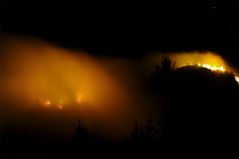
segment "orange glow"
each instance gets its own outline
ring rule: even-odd
[[[50,105],[51,103],[48,99],[45,103],[45,105]]]
[[[228,66],[224,60],[218,55],[212,52],[208,51],[200,51],[202,52],[196,51],[192,51],[190,52],[179,52],[167,54],[166,56],[169,56],[175,63],[175,67],[180,67],[188,65],[196,65],[200,66],[213,70],[221,70],[221,71],[230,69],[230,72],[232,68]],[[154,65],[159,63],[159,62],[162,58],[163,54],[159,53],[154,53],[149,57],[149,61],[147,62],[154,64]]]
[[[167,54],[166,56],[169,56],[175,63],[175,67],[180,67],[189,65],[193,66],[197,65],[197,66],[209,69],[213,71],[219,71],[223,72],[227,71],[229,72],[233,72],[235,76],[235,79],[238,83],[239,85],[238,74],[238,70],[237,70],[233,68],[225,62],[223,58],[213,52],[207,51],[192,51],[190,52],[179,52]],[[152,69],[153,66],[159,63],[163,56],[163,54],[161,53],[154,53],[148,58],[147,63],[148,61],[147,65],[152,66],[148,69]]]
[[[3,70],[3,78],[1,78],[1,83],[3,83],[3,88],[1,89],[7,97],[24,99],[33,103],[42,99],[46,99],[41,102],[43,106],[48,106],[59,103],[63,107],[64,107],[74,102],[82,103],[83,99],[82,93],[75,93],[79,90],[87,97],[87,101],[91,102],[93,105],[97,105],[97,109],[105,109],[105,105],[111,105],[112,102],[118,101],[118,103],[127,102],[126,98],[127,98],[126,92],[119,82],[110,75],[103,67],[101,63],[97,62],[94,58],[89,56],[81,51],[73,52],[52,46],[43,42],[35,41],[33,38],[30,42],[22,40],[13,40],[5,42],[3,56],[4,65]],[[104,107],[100,107],[99,105],[104,105]]]
[[[55,109],[63,111],[60,115],[64,114],[67,118],[76,120],[81,119],[87,121],[91,120],[94,112],[94,118],[97,118],[100,124],[104,124],[113,128],[117,134],[120,130],[122,125],[127,125],[129,129],[131,125],[127,122],[133,120],[139,111],[139,108],[135,108],[134,105],[138,105],[142,101],[137,101],[133,99],[139,97],[134,97],[129,90],[127,82],[122,82],[126,77],[122,67],[121,58],[118,67],[110,67],[117,65],[107,58],[98,58],[91,56],[85,52],[80,50],[67,50],[58,46],[34,38],[12,37],[4,37],[4,43],[1,53],[1,62],[3,62],[1,69],[1,81],[0,95],[9,102],[15,102],[12,104],[3,104],[7,107],[11,106],[18,110],[26,110],[46,108],[42,111],[55,112]],[[128,117],[122,117],[122,112],[126,113]],[[78,106],[83,103],[85,103],[83,108]],[[60,114],[54,114],[55,117]],[[135,101],[137,104],[132,104]]]
[[[59,104],[57,106],[59,109],[63,109],[63,106]]]
[[[43,100],[40,102],[43,106],[48,107],[51,105],[51,101],[49,100]]]
[[[239,85],[239,76],[235,76],[235,79],[238,83]]]
[[[81,94],[77,94],[76,100],[78,103],[82,103],[82,95]]]
[[[220,71],[224,72],[225,70],[223,66],[216,66],[214,65],[212,66],[208,64],[199,64],[201,63],[197,64],[198,66],[203,67],[209,69],[213,71]]]
[[[216,65],[212,66],[208,64],[202,64],[198,63],[197,66],[202,67],[209,69],[213,71],[220,71],[225,72],[226,71],[223,66],[214,66]],[[234,76],[235,80],[239,85],[239,77],[235,75]]]

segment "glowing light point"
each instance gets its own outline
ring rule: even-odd
[[[44,106],[50,106],[51,104],[52,103],[48,100],[45,100],[43,103]]]
[[[57,106],[59,109],[63,109],[63,106],[58,104]]]
[[[81,94],[77,94],[76,100],[78,103],[82,103],[82,95]]]
[[[235,76],[235,79],[239,85],[239,76]]]

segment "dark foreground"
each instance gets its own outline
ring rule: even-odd
[[[239,148],[238,143],[238,126],[239,86],[231,73],[225,73],[213,72],[207,69],[194,66],[188,66],[179,68],[175,70],[171,70],[170,65],[170,61],[165,60],[161,67],[157,67],[149,79],[150,83],[151,93],[155,96],[163,97],[165,103],[160,112],[157,124],[153,124],[150,118],[144,127],[141,123],[136,123],[131,135],[126,139],[116,144],[93,135],[80,126],[76,130],[76,136],[70,140],[63,143],[51,142],[45,139],[25,134],[20,134],[16,132],[11,132],[1,131],[1,156],[4,158],[45,158],[54,157],[58,158],[99,157],[143,157],[147,158],[156,157],[160,158],[171,157],[179,158],[183,157],[198,158],[239,158],[238,152]],[[155,110],[160,106],[155,102]]]

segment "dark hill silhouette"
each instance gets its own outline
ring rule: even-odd
[[[186,66],[175,69],[177,70],[172,70],[167,74],[164,73],[164,69],[161,65],[160,70],[157,65],[154,73],[152,73],[150,82],[153,92],[162,96],[164,96],[165,102],[163,114],[164,127],[165,132],[161,142],[164,152],[168,152],[177,156],[187,156],[218,157],[233,157],[238,156],[238,108],[239,104],[238,100],[239,94],[238,95],[239,87],[232,73],[224,72],[212,71],[208,69],[196,66]]]

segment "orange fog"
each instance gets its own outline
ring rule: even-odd
[[[117,78],[121,75],[122,69],[111,69],[112,64],[105,59],[97,60],[83,51],[70,51],[42,41],[33,38],[13,37],[7,36],[3,38],[3,52],[1,52],[1,59],[2,63],[1,72],[2,76],[1,81],[1,89],[2,107],[6,110],[3,114],[7,114],[3,119],[17,122],[17,118],[21,111],[33,111],[37,109],[41,111],[52,111],[51,118],[55,116],[68,120],[74,116],[74,125],[78,119],[83,120],[86,126],[91,128],[90,122],[95,122],[101,125],[102,129],[110,130],[109,134],[121,134],[127,132],[134,122],[139,116],[139,108],[135,108],[134,105],[138,105],[138,101],[134,100],[135,97],[131,96],[129,89],[125,86],[128,85]],[[49,114],[40,116],[40,118],[49,118]],[[12,113],[9,109],[17,110]]]

